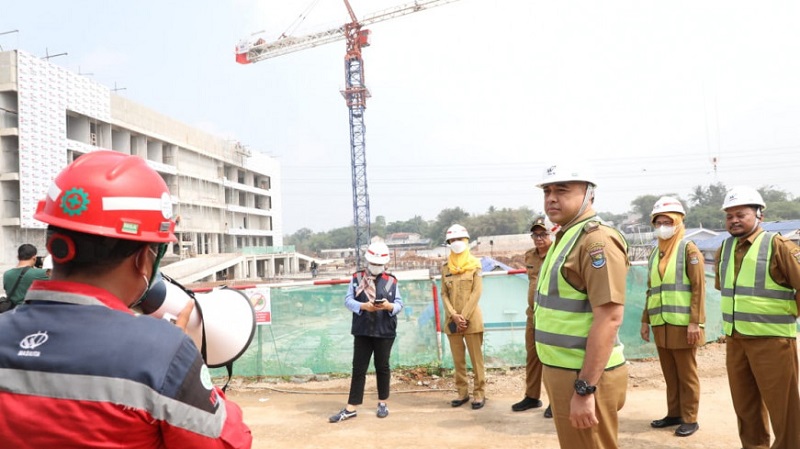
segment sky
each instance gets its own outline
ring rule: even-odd
[[[473,215],[486,212],[490,206],[542,210],[542,194],[536,185],[547,165],[574,161],[591,168],[598,186],[595,210],[619,213],[629,211],[631,201],[639,195],[676,193],[687,199],[694,186],[720,182],[729,185],[771,186],[800,197],[800,3],[793,1],[616,1],[462,0],[371,25],[371,46],[363,50],[366,83],[372,94],[365,114],[367,175],[371,217],[384,216],[388,222],[406,220],[418,215],[431,221],[444,208],[460,207]],[[286,235],[304,227],[318,232],[353,224],[348,110],[339,91],[344,87],[344,40],[248,65],[235,64],[234,49],[238,41],[256,34],[270,41],[287,31],[296,36],[338,27],[349,20],[342,0],[200,0],[194,1],[0,0],[0,34],[2,49],[20,49],[41,57],[66,52],[50,61],[117,90],[119,94],[186,123],[279,159],[283,177],[283,230]],[[412,0],[350,0],[356,15],[362,17]]]

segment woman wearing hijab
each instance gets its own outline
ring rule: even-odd
[[[482,289],[481,262],[469,253],[469,234],[463,226],[454,223],[446,232],[446,242],[450,250],[447,263],[442,267],[442,296],[446,311],[445,332],[449,340],[455,371],[455,381],[458,397],[450,402],[453,407],[459,407],[470,400],[465,353],[465,349],[469,353],[474,374],[472,409],[477,410],[485,405],[485,375],[484,360],[482,352],[484,325],[479,304]]]
[[[652,330],[666,384],[668,412],[664,418],[652,421],[651,426],[655,428],[678,426],[674,435],[682,437],[690,436],[699,429],[697,418],[700,394],[700,388],[696,358],[697,348],[705,343],[704,327],[705,317],[705,277],[703,256],[694,243],[684,239],[685,229],[683,222],[685,211],[679,200],[666,196],[659,199],[654,206],[651,216],[658,242],[649,259],[648,291],[645,309],[642,316],[641,335],[643,340],[650,341],[650,328]]]

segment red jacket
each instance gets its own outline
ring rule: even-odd
[[[242,419],[241,409],[212,384],[208,370],[192,340],[177,327],[164,321],[145,316],[135,316],[115,297],[105,290],[83,284],[58,281],[36,281],[26,295],[26,303],[0,317],[0,446],[17,449],[74,448],[158,448],[173,449],[206,448],[235,449],[251,447],[252,435]]]

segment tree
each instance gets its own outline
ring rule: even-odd
[[[648,194],[636,197],[635,199],[631,201],[631,211],[635,214],[637,214],[642,217],[642,221],[648,221],[654,205],[659,198],[665,195],[654,195]],[[675,196],[671,194],[667,196]]]
[[[533,211],[527,207],[523,207],[518,209],[505,208],[501,209],[490,208],[487,214],[477,216],[470,218],[468,229],[473,238],[480,236],[502,235],[513,234],[527,233],[532,220]]]
[[[783,190],[773,188],[773,186],[762,186],[761,188],[757,189],[761,195],[766,204],[791,201],[791,195],[787,192]]]
[[[447,228],[454,224],[461,224],[470,229],[467,225],[468,213],[459,207],[444,209],[438,214],[434,223],[429,227],[427,237],[431,238],[433,242],[443,242]]]
[[[697,228],[701,227],[706,229],[717,230],[725,230],[725,220],[724,214],[721,210],[721,202],[718,206],[711,205],[695,206],[688,211],[684,221],[685,227],[690,228]]]
[[[720,182],[711,184],[706,188],[700,185],[695,186],[691,195],[690,196],[691,203],[695,206],[705,206],[720,207],[724,202],[727,191],[728,190],[724,184]]]
[[[764,215],[765,219],[770,221],[787,220],[796,220],[800,219],[800,202],[792,201],[786,201],[772,202],[766,201],[767,205]]]
[[[407,232],[416,233],[422,236],[426,236],[431,225],[429,221],[424,220],[421,216],[418,215],[406,221],[397,221],[387,224],[386,229],[387,234],[399,232]]]
[[[378,236],[384,238],[386,237],[386,220],[384,216],[378,214],[375,219],[371,226],[371,231],[372,235],[370,237]]]

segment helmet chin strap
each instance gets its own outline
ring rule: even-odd
[[[586,210],[589,205],[591,200],[593,199],[595,186],[591,183],[587,183],[587,186],[583,201],[579,210],[573,218],[567,223],[562,226],[562,229],[565,229],[572,225]]]

